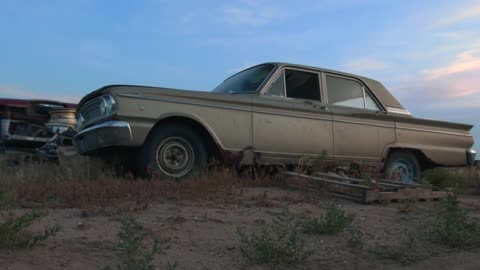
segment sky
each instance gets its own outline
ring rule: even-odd
[[[472,131],[476,140],[480,143],[480,0],[449,1],[433,0],[389,0],[294,0],[181,1],[149,0],[126,1],[122,0],[0,0],[0,97],[45,98],[76,102],[84,95],[107,84],[136,84],[208,91],[232,74],[252,65],[272,61],[296,63],[344,71],[374,78],[382,82],[414,116],[473,124],[477,126]]]

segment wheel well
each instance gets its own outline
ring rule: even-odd
[[[197,121],[193,119],[187,117],[181,116],[170,116],[159,121],[154,125],[147,136],[146,140],[148,140],[151,135],[153,130],[159,127],[171,124],[181,124],[193,129],[198,132],[206,146],[209,155],[209,159],[214,159],[221,162],[221,156],[219,147],[208,130],[201,124]]]
[[[413,154],[417,158],[421,168],[423,170],[431,168],[435,166],[434,162],[429,159],[422,151],[418,149],[406,148],[390,148],[387,153],[385,158],[385,162],[391,154],[395,152],[408,152]]]

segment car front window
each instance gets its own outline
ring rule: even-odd
[[[265,64],[256,66],[240,72],[230,77],[224,81],[212,91],[214,92],[225,93],[231,94],[244,93],[248,94],[257,93],[260,87],[270,74],[271,74],[275,67],[273,64]]]

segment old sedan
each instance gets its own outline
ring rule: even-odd
[[[135,164],[136,173],[147,178],[155,171],[167,177],[180,178],[204,167],[213,157],[227,164],[242,165],[293,165],[301,158],[314,158],[324,151],[329,160],[379,164],[388,178],[406,182],[420,180],[422,169],[434,166],[461,166],[471,164],[475,159],[470,125],[414,118],[387,90],[380,82],[360,76],[325,69],[282,63],[265,63],[244,70],[228,78],[211,92],[190,91],[153,87],[122,85],[106,86],[89,94],[80,101],[77,118],[79,132],[74,139],[79,152],[86,154],[129,148],[128,155]]]

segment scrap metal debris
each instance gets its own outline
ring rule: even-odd
[[[74,148],[72,139],[76,132],[75,129],[76,121],[75,116],[76,108],[76,104],[72,104],[53,101],[35,100],[0,99],[0,154],[24,153],[27,155],[33,155],[36,159],[54,161],[58,159],[57,148],[62,146]]]

